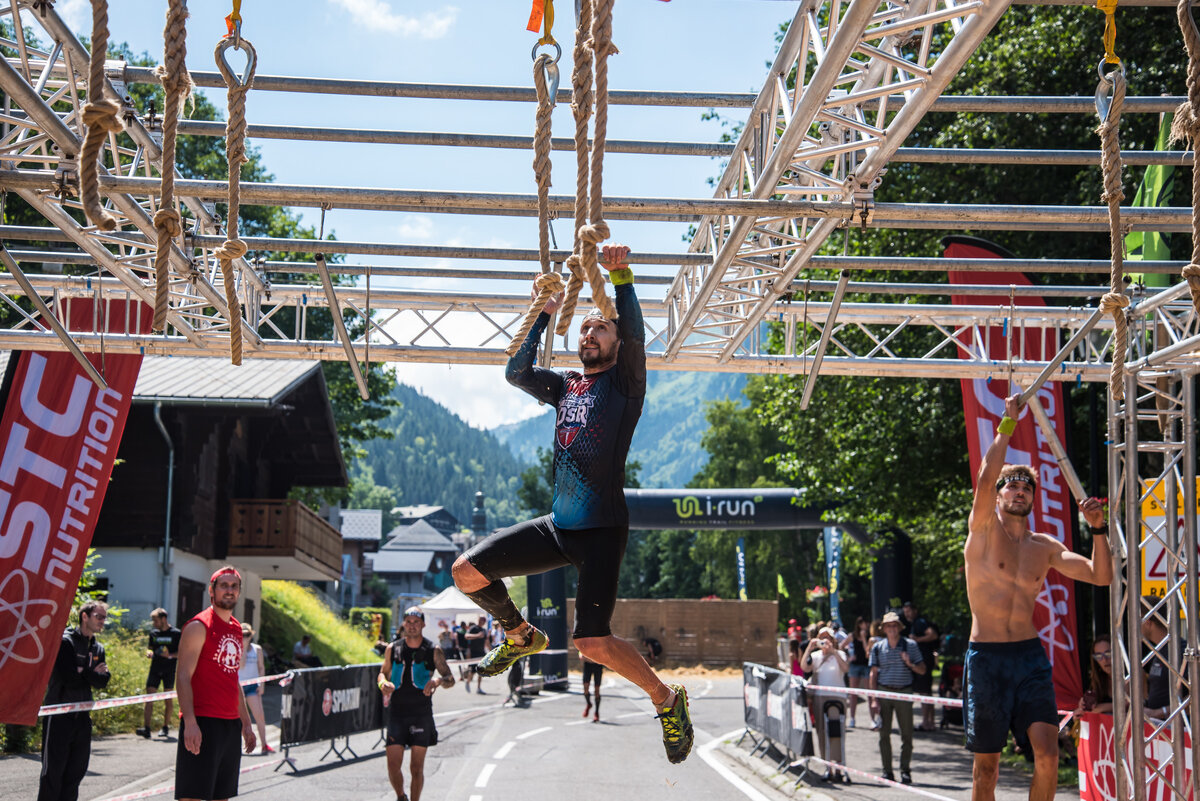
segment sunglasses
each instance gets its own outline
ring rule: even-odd
[[[1106,651],[1102,652],[1094,652],[1093,657],[1098,660],[1111,660],[1111,651]]]

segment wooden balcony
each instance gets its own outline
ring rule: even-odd
[[[338,579],[341,573],[342,553],[342,539],[340,533],[304,504],[294,500],[273,500],[244,499],[232,501],[229,558],[235,565],[248,569],[267,579],[324,581]]]

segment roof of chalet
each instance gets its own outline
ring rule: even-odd
[[[340,511],[341,523],[340,528],[343,540],[364,541],[379,541],[382,534],[382,510],[374,509],[358,509]]]
[[[445,510],[445,506],[420,504],[419,505],[403,506],[397,506],[392,510],[393,516],[404,518],[423,518],[432,515],[439,511]]]
[[[227,358],[176,356],[146,356],[143,361],[134,392],[134,403],[149,403],[161,401],[166,404],[197,403],[227,404],[241,406],[268,406],[276,404],[315,372],[320,372],[320,362],[304,360],[245,359],[241,366],[233,366]]]
[[[398,527],[389,532],[388,539],[381,547],[381,551],[388,550],[392,551],[405,550],[458,551],[457,547],[450,538],[438,531],[423,519],[409,525]]]
[[[371,554],[366,554],[365,558],[371,562],[373,572],[377,574],[422,573],[427,572],[435,554],[429,550],[394,550],[390,551],[381,551]]]

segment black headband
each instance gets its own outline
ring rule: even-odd
[[[1036,481],[1026,475],[1014,473],[999,479],[996,483],[996,490],[998,491],[1008,484],[1014,482],[1021,482],[1029,484],[1032,491],[1036,491]]]

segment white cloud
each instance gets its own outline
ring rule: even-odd
[[[90,36],[92,27],[91,3],[87,0],[66,0],[56,5],[55,10],[68,26],[73,31],[78,35]]]
[[[445,406],[474,427],[489,429],[501,424],[518,421],[545,412],[545,407],[539,406],[535,399],[505,382],[503,365],[459,365],[402,363],[395,366],[398,380],[417,389],[423,394]]]
[[[435,233],[435,224],[433,219],[430,215],[407,214],[402,217],[401,222],[394,226],[394,233],[399,240],[406,242],[421,242],[433,240]]]
[[[363,26],[368,30],[397,34],[405,38],[416,37],[427,39],[439,39],[445,37],[456,21],[458,9],[452,6],[447,6],[437,11],[427,12],[419,16],[410,16],[394,11],[389,3],[384,0],[331,0],[335,6],[339,6],[350,14],[355,24]]]

